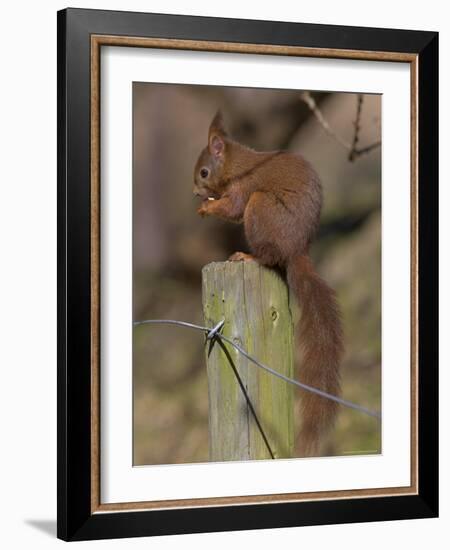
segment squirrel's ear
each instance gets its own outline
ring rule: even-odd
[[[209,130],[208,143],[209,149],[211,154],[215,156],[219,156],[223,155],[225,147],[225,139],[227,135],[224,127],[222,114],[219,109],[216,114],[211,123]]]
[[[220,109],[219,109],[215,115],[210,125],[209,132],[209,137],[213,133],[222,135],[224,138],[226,135],[226,131],[224,125],[222,113]]]

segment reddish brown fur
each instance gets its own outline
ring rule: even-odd
[[[302,314],[297,333],[303,356],[299,380],[334,395],[340,394],[339,367],[343,351],[343,337],[338,307],[334,293],[317,274],[308,255],[309,247],[319,224],[322,201],[322,193],[320,181],[314,169],[301,155],[284,151],[257,152],[230,139],[227,135],[219,112],[212,122],[209,130],[208,145],[201,153],[196,165],[194,192],[204,199],[198,211],[201,216],[214,215],[226,220],[244,224],[245,234],[253,257],[263,265],[280,267],[286,271],[287,279],[301,306]],[[321,435],[333,425],[337,409],[334,402],[304,391],[302,397],[302,424],[300,439],[303,457],[318,454]],[[246,255],[237,252],[230,258],[236,260],[249,259]]]

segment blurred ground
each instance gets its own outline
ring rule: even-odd
[[[346,150],[326,133],[299,98],[299,92],[134,83],[134,282],[133,297],[134,319],[167,318],[202,323],[201,292],[201,268],[209,262],[224,260],[235,250],[246,250],[242,227],[212,219],[200,219],[196,214],[197,201],[192,196],[193,168],[200,150],[205,146],[210,120],[218,108],[222,108],[230,134],[239,141],[260,150],[287,148],[301,152],[315,167],[322,179],[325,199],[320,231],[312,252],[319,272],[337,292],[344,319],[346,352],[342,372],[343,397],[373,409],[381,409],[381,148],[352,162],[348,162]],[[135,328],[133,361],[134,397],[134,465],[208,461],[208,396],[201,334],[180,328],[163,326]],[[342,407],[335,429],[326,441],[326,454],[338,455],[381,451],[381,430],[376,420]],[[357,100],[354,94],[313,94],[330,125],[348,141],[352,139]],[[381,139],[381,97],[365,95],[362,108],[360,143],[364,146]]]

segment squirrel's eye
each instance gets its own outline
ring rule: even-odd
[[[208,177],[209,173],[208,169],[204,168],[203,167],[200,171],[200,176],[204,179]]]

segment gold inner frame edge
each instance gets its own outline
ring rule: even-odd
[[[91,513],[203,507],[308,501],[410,495],[418,495],[418,295],[418,55],[408,53],[325,48],[312,48],[297,46],[153,38],[93,34],[91,38],[90,73],[90,109],[91,125],[90,130],[91,242]],[[100,496],[100,297],[100,81],[100,46],[136,47],[215,52],[364,60],[401,62],[410,64],[411,114],[410,118],[411,178],[411,264],[410,268],[411,286],[411,458],[410,462],[411,476],[411,486],[385,488],[274,494],[133,502],[101,503]]]

